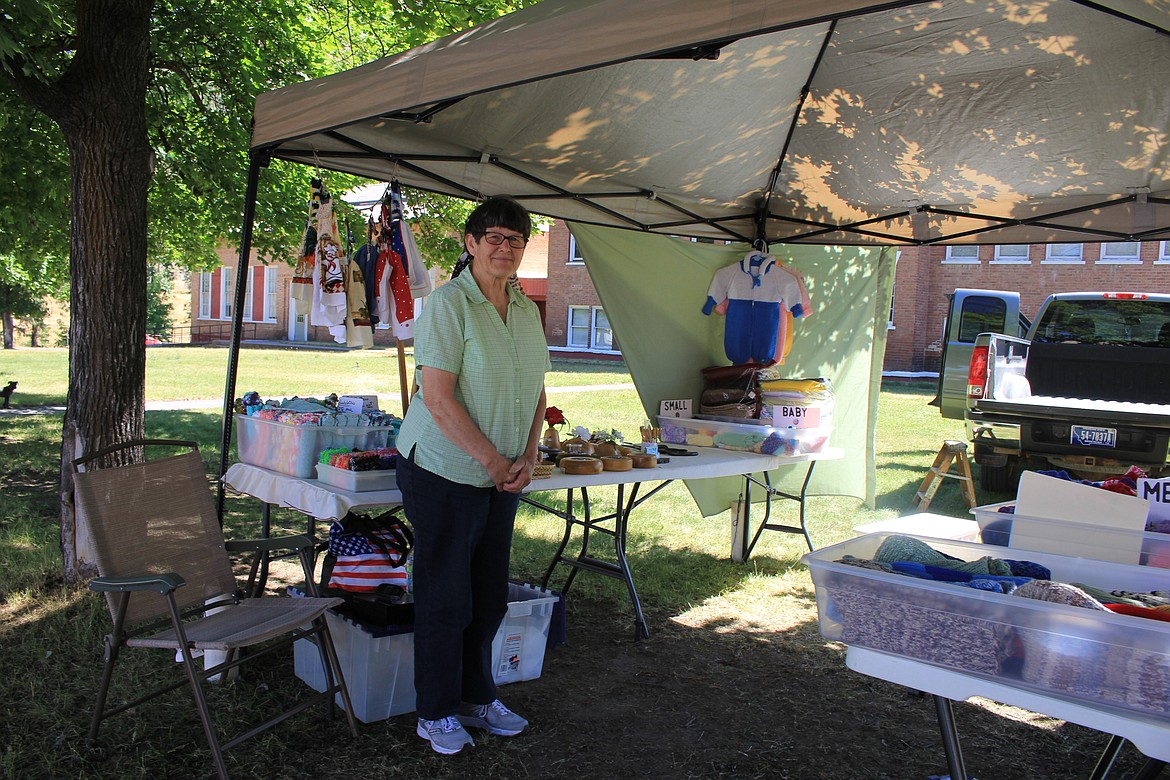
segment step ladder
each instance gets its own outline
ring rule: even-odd
[[[977,504],[969,460],[967,456],[967,446],[964,442],[953,440],[946,440],[940,449],[926,477],[921,484],[914,500],[914,507],[920,511],[925,511],[932,501],[942,483],[943,478],[959,479],[963,495],[970,508],[975,508]],[[950,473],[950,468],[957,458],[959,468],[957,473]]]

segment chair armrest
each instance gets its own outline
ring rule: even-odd
[[[146,574],[128,577],[98,577],[91,580],[88,584],[89,589],[98,592],[113,592],[156,591],[161,594],[167,594],[186,584],[184,579],[178,573],[170,572],[162,574]]]
[[[278,550],[294,550],[313,547],[314,543],[313,539],[306,534],[288,535],[290,536],[255,539],[225,541],[225,547],[228,552],[270,552]]]

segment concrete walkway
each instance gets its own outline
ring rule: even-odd
[[[222,399],[204,399],[200,400],[150,401],[146,403],[146,411],[174,410],[222,409],[223,403]],[[603,391],[635,390],[633,383],[606,384],[551,387],[547,388],[547,394],[551,396],[572,393]],[[8,409],[0,409],[0,416],[24,416],[31,415],[64,414],[65,406],[16,406]]]

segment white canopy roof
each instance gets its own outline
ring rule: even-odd
[[[866,3],[858,0],[547,0],[530,8],[391,58],[258,96],[255,109],[253,152],[463,197],[511,194],[535,212],[575,221],[702,237],[814,243],[1027,243],[1170,239],[1170,5],[1164,0],[942,0],[938,2]]]

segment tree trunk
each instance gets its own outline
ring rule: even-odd
[[[0,316],[3,326],[3,349],[14,349],[14,317],[10,311],[5,311]]]
[[[30,326],[30,347],[36,348],[40,346],[39,339],[40,325],[35,323]]]
[[[146,106],[151,0],[77,0],[77,47],[74,61],[57,86],[63,101],[43,109],[60,125],[68,145],[71,167],[70,325],[69,330],[70,355],[67,409],[64,418],[60,499],[62,548],[66,581],[78,581],[94,573],[83,520],[74,513],[71,459],[144,434],[145,331],[147,262],[147,196],[152,164],[147,134]]]

